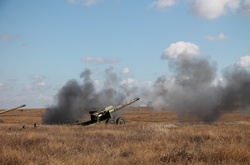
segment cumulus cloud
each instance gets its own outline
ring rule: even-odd
[[[8,40],[15,40],[20,38],[20,35],[18,34],[14,34],[4,33],[0,35],[0,39],[3,40],[7,41]]]
[[[210,20],[213,19],[217,18],[222,15],[225,14],[230,11],[234,11],[239,8],[240,4],[240,0],[190,0],[191,8],[192,12],[196,15],[203,17]]]
[[[249,15],[250,15],[250,0],[245,0],[243,4],[243,6],[242,10],[244,14]]]
[[[153,0],[155,1],[151,3],[150,6],[150,7],[160,9],[164,9],[175,5],[176,1],[177,0]]]
[[[240,58],[240,60],[235,64],[237,65],[244,68],[250,67],[250,55],[246,56],[244,56]]]
[[[213,41],[222,40],[226,38],[227,37],[223,34],[225,33],[221,33],[219,34],[214,36],[210,35],[205,38],[209,41]]]
[[[170,59],[187,60],[191,59],[200,55],[200,53],[199,46],[196,45],[190,42],[186,42],[181,41],[174,43],[173,43],[163,51],[162,58],[163,59]]]
[[[111,58],[97,57],[93,57],[89,56],[82,59],[83,62],[88,62],[94,64],[108,64],[117,63],[118,61],[118,59],[116,58]]]

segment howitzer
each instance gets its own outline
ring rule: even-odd
[[[21,105],[17,107],[5,110],[0,112],[0,114],[1,114],[15,110],[26,106],[25,104],[23,105]]]
[[[108,124],[124,124],[125,122],[126,121],[122,118],[121,117],[116,119],[111,115],[112,113],[121,109],[139,100],[141,98],[136,98],[126,103],[124,103],[120,105],[115,107],[111,105],[105,108],[100,111],[89,111],[91,120],[90,121],[82,122],[77,123],[77,125],[88,125],[101,122],[101,121],[105,121],[107,125]]]

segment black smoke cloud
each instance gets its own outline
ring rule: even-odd
[[[216,65],[210,62],[204,58],[198,58],[192,60],[170,61],[173,62],[169,65],[174,74],[174,78],[172,80],[172,84],[166,89],[164,84],[168,84],[168,80],[165,78],[158,79],[155,84],[156,91],[168,91],[161,94],[162,102],[153,106],[160,106],[165,107],[167,106],[177,112],[178,116],[189,115],[194,115],[198,117],[202,120],[207,121],[213,120],[214,116],[214,108],[219,104],[217,92],[217,88],[211,85],[214,80],[216,75]],[[158,94],[156,94],[157,99]]]
[[[244,111],[249,111],[250,113],[249,107],[250,109],[250,73],[249,69],[242,68],[240,67],[235,66],[233,67],[229,67],[225,69],[223,73],[224,77],[227,82],[227,85],[223,87],[222,88],[221,104],[225,110],[229,111],[233,111],[236,107],[237,108]]]
[[[135,86],[121,85],[122,78],[116,73],[112,67],[105,70],[104,75],[105,80],[103,88],[97,91],[91,79],[91,71],[87,69],[81,73],[82,83],[79,83],[75,80],[70,80],[60,90],[57,95],[57,103],[48,108],[43,118],[43,123],[50,124],[72,123],[77,120],[81,120],[88,111],[93,110],[100,110],[92,108],[102,108],[111,105],[117,105],[123,102],[128,98],[141,97],[140,103],[154,108],[155,109],[170,109],[177,113],[179,117],[190,115],[194,116],[198,119],[205,122],[212,122],[218,119],[222,114],[238,110],[249,112],[250,100],[250,73],[249,69],[240,67],[236,65],[229,66],[222,71],[222,81],[218,81],[217,72],[217,66],[215,62],[203,57],[197,57],[192,59],[172,60],[169,61],[169,69],[172,73],[172,77],[162,76],[158,77],[151,88],[144,88],[140,86]]]
[[[85,114],[87,114],[89,111],[98,110],[109,105],[117,105],[128,99],[126,98],[128,94],[135,91],[134,89],[133,91],[128,87],[124,86],[118,86],[119,82],[121,78],[114,72],[112,66],[106,70],[104,75],[105,81],[103,89],[97,91],[91,78],[91,71],[87,69],[80,74],[80,78],[82,79],[82,83],[79,83],[75,80],[71,80],[66,83],[59,91],[56,97],[57,103],[51,106],[46,109],[46,112],[43,117],[43,124],[59,124],[70,123],[74,122],[78,120],[82,120]]]
[[[169,107],[167,108],[174,110],[180,117],[190,115],[195,116],[199,120],[207,122],[212,122],[218,119],[222,114],[238,110],[242,110],[249,111],[250,99],[250,73],[248,69],[235,65],[228,67],[223,70],[223,75],[222,82],[219,81],[215,84],[217,70],[216,63],[209,60],[203,57],[199,57],[191,60],[178,60],[170,61],[169,67],[173,74],[172,78],[168,79],[164,76],[157,79],[154,85],[153,97],[156,101],[152,103],[152,107],[163,108]]]

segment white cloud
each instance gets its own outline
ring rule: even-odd
[[[137,84],[137,80],[131,78],[127,78],[127,79],[121,81],[121,85],[133,85]]]
[[[128,75],[130,73],[130,69],[128,67],[124,67],[122,71],[122,72],[124,75]]]
[[[127,82],[129,83],[127,84],[134,84],[138,82],[134,79],[128,78]]]
[[[242,10],[244,14],[249,15],[250,15],[250,0],[245,0],[243,4],[243,6]]]
[[[200,55],[200,53],[199,46],[196,45],[192,43],[188,42],[178,41],[180,42],[173,43],[167,48],[163,51],[162,58],[163,59],[182,59],[180,60],[187,59],[185,60],[191,59],[195,57]]]
[[[164,9],[175,5],[176,1],[175,3],[176,0],[153,0],[155,1],[151,3],[150,6],[151,7],[159,9]]]
[[[227,37],[223,34],[225,33],[221,33],[219,34],[214,36],[210,36],[212,35],[206,37],[207,40],[210,41],[222,40],[226,38]]]
[[[207,19],[213,19],[217,18],[222,15],[227,13],[229,11],[233,11],[239,8],[240,4],[240,0],[190,0],[190,1],[192,12],[196,15],[203,17]]]
[[[101,57],[91,57],[90,56],[83,58],[83,60],[82,61],[91,63],[96,64],[110,64],[118,62],[118,59],[116,58],[110,58],[112,59]]]
[[[246,56],[244,56],[240,58],[240,59],[236,64],[241,67],[245,68],[250,67],[250,55]]]

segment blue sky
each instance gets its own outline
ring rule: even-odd
[[[0,109],[25,104],[29,107],[45,107],[55,102],[54,97],[62,86],[70,79],[81,81],[79,75],[86,67],[92,71],[92,78],[98,87],[102,82],[104,70],[110,67],[123,78],[123,83],[134,83],[138,85],[152,84],[159,76],[164,75],[170,76],[168,65],[168,60],[176,58],[185,51],[189,55],[195,55],[204,56],[217,63],[218,77],[220,77],[222,69],[230,65],[240,65],[244,67],[250,67],[250,0],[148,0],[144,1],[120,0],[46,0],[40,1],[28,0],[24,1],[16,0],[1,0],[0,6]]]

